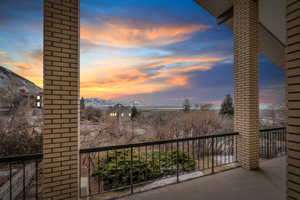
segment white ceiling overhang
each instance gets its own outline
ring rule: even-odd
[[[264,54],[267,58],[277,65],[284,69],[284,59],[286,40],[286,0],[258,0],[259,6],[259,47],[260,53]],[[218,24],[223,24],[232,29],[233,25],[233,4],[232,0],[193,0],[197,3],[211,14],[216,18]]]

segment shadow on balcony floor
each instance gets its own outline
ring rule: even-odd
[[[285,175],[286,161],[285,157],[278,158],[269,160],[261,161],[260,169],[255,171],[250,171],[240,168],[204,177],[178,184],[168,186],[158,189],[138,194],[121,199],[123,200],[197,200],[213,200],[217,199],[228,200],[265,200],[269,199],[276,200],[284,200],[285,198],[286,179]]]

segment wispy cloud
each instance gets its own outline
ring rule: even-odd
[[[152,25],[145,22],[131,22],[119,20],[111,20],[108,22],[96,24],[83,24],[81,28],[81,38],[93,44],[111,46],[120,48],[124,48],[142,46],[159,46],[171,44],[183,41],[190,39],[193,35],[195,33],[206,30],[210,27],[206,25],[197,24],[177,25],[172,24],[168,25]]]
[[[113,60],[111,59],[101,61],[93,63],[94,66],[82,70],[81,75],[81,94],[89,96],[97,96],[101,93],[101,97],[106,98],[114,98],[125,95],[142,94],[169,90],[178,87],[185,87],[189,85],[189,79],[191,75],[190,73],[196,71],[206,71],[212,69],[216,63],[227,58],[228,57],[207,57],[201,56],[197,58],[193,57],[166,57],[149,59],[133,57]]]

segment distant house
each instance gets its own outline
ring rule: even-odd
[[[19,87],[17,91],[19,93],[15,94],[16,100],[20,101],[22,106],[27,106],[33,108],[37,108],[41,109],[43,104],[43,94],[42,92],[38,92],[34,94],[30,93],[29,92],[26,87],[22,86],[23,87]],[[7,113],[14,107],[14,103],[13,100],[10,102],[0,102],[0,113]],[[17,98],[21,97],[20,98],[20,99]]]
[[[121,104],[118,104],[114,105],[115,106],[109,108],[107,114],[108,112],[108,116],[113,118],[117,118],[118,120],[125,121],[130,120],[131,114],[131,107],[129,106],[125,106]]]
[[[19,87],[18,90],[19,95],[23,98],[24,102],[24,105],[31,106],[29,107],[36,108],[42,108],[43,102],[43,92],[39,92],[32,94],[34,93],[30,93],[26,87],[22,86],[23,87]]]

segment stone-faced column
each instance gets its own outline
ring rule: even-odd
[[[258,15],[258,5],[256,1],[252,0],[233,0],[234,14],[233,28],[234,30],[234,54],[235,76],[235,86],[234,103],[235,107],[234,122],[234,130],[240,134],[238,141],[238,159],[242,167],[249,169],[256,169],[259,165],[259,115],[258,92]]]
[[[288,147],[287,170],[287,199],[300,199],[300,0],[287,0],[287,13],[286,17],[287,23],[287,36],[286,59],[286,71],[287,81],[288,117],[287,140]]]
[[[43,181],[42,179],[43,199],[51,200],[58,199],[78,199],[79,193],[79,128],[79,0],[45,0],[44,3],[44,102],[43,115],[44,119],[43,136],[43,151],[44,155],[43,166]]]

